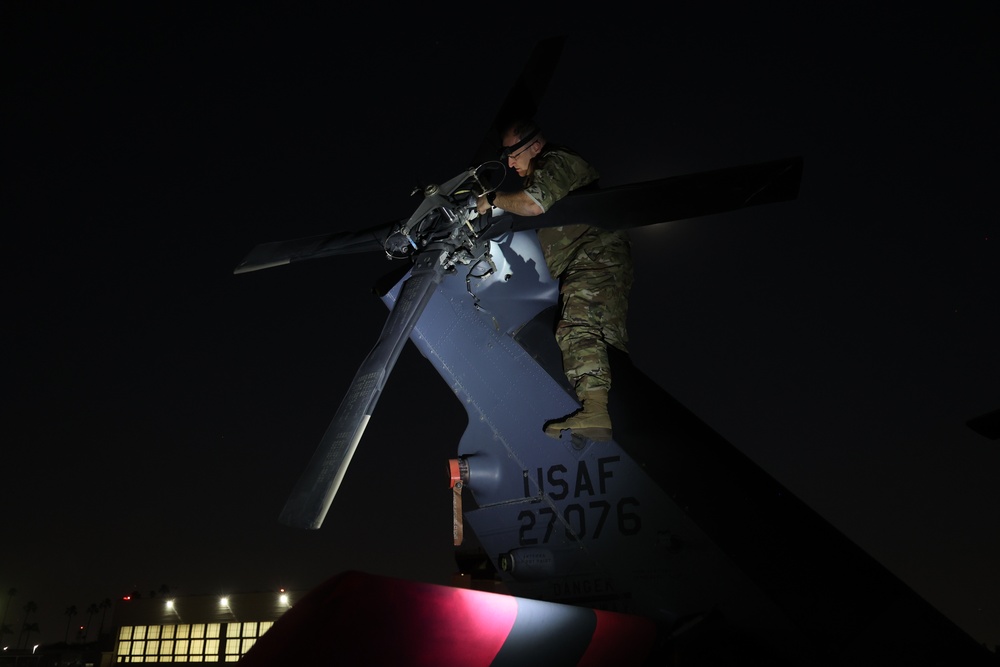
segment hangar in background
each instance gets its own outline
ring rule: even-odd
[[[286,610],[305,595],[305,591],[280,591],[243,593],[226,596],[202,595],[121,600],[115,607],[115,635],[111,662],[137,664],[172,662],[237,662]]]

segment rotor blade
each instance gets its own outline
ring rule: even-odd
[[[1000,439],[1000,408],[968,420],[965,424],[977,433],[990,439],[996,440]]]
[[[393,228],[394,222],[359,231],[338,232],[284,241],[270,242],[257,245],[234,270],[234,274],[240,274],[287,264],[297,261],[339,255],[383,250],[383,243]]]
[[[289,526],[313,529],[320,527],[331,505],[390,373],[406,341],[444,274],[440,259],[442,253],[428,252],[417,258],[410,277],[403,285],[396,303],[391,311],[378,341],[358,370],[347,393],[282,511],[279,520]]]
[[[513,230],[522,230],[573,224],[584,224],[610,229],[623,229],[731,211],[751,206],[797,199],[803,166],[801,156],[785,159],[686,175],[603,189],[584,190],[571,193],[543,215],[534,217],[513,216]]]
[[[565,40],[565,36],[556,36],[542,40],[536,44],[518,79],[510,90],[471,163],[477,165],[497,158],[501,143],[500,133],[514,120],[534,117],[561,55]],[[391,223],[358,232],[342,232],[261,244],[257,245],[234,270],[234,275],[288,264],[292,262],[338,255],[382,250],[384,242],[397,223]]]
[[[539,105],[560,58],[565,41],[565,36],[556,36],[539,41],[535,46],[519,77],[508,93],[484,139],[474,156],[473,163],[477,165],[490,160],[496,160],[499,153],[502,139],[500,135],[514,120],[531,119],[536,115]]]

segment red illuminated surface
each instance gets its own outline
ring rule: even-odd
[[[638,665],[648,656],[655,636],[652,622],[638,617],[569,607],[479,591],[406,581],[349,571],[331,579],[315,589],[279,619],[240,662],[247,666],[286,664],[378,664],[476,667],[494,664],[516,664],[519,655],[545,650],[567,657],[579,656],[577,665]],[[553,617],[551,628],[547,627],[547,617]]]

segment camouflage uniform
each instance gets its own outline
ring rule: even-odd
[[[556,330],[556,338],[562,353],[564,370],[581,403],[587,410],[587,398],[596,392],[603,395],[600,409],[606,412],[606,399],[611,380],[606,346],[610,345],[627,352],[628,340],[626,326],[628,300],[633,278],[629,239],[625,231],[613,231],[585,225],[569,225],[536,230],[552,277],[560,281],[560,315]],[[525,192],[545,211],[571,191],[595,183],[600,175],[591,165],[570,150],[547,144],[536,160],[534,169],[525,182]]]

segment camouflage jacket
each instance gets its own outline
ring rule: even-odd
[[[546,212],[558,201],[572,191],[597,182],[599,175],[596,169],[574,152],[569,149],[551,144],[547,144],[536,158],[532,172],[525,180],[525,193]]]
[[[573,151],[563,147],[547,144],[536,160],[533,171],[525,180],[525,193],[541,207],[544,213],[570,192],[588,186],[595,186],[600,175],[596,169]],[[583,250],[597,246],[611,246],[628,252],[628,240],[624,232],[607,230],[585,225],[568,225],[538,229],[537,234],[552,276],[557,279],[562,275]]]

